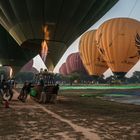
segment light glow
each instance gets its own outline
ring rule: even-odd
[[[44,62],[45,62],[48,52],[48,48],[47,41],[45,40],[49,40],[49,35],[48,26],[46,25],[43,29],[44,35],[44,39],[41,44],[41,57]]]
[[[45,62],[48,52],[48,48],[46,40],[44,40],[41,44],[41,57],[44,62]]]

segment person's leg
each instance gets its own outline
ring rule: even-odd
[[[52,103],[56,103],[56,99],[57,95],[56,94],[52,94],[51,97],[50,102]]]
[[[26,91],[24,94],[23,101],[25,102],[27,98],[28,94]]]
[[[43,97],[42,101],[45,105],[46,102],[46,93],[44,92],[43,91],[42,96]]]
[[[12,89],[9,90],[10,96],[9,102],[10,100],[11,102],[12,96],[13,98],[13,93]]]
[[[23,92],[25,91],[21,90],[19,95],[18,98],[20,101],[23,97],[24,92],[23,94]]]
[[[39,98],[39,103],[42,103],[43,99],[43,92],[41,92],[40,99]]]

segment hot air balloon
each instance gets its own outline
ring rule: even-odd
[[[63,63],[60,68],[59,71],[59,73],[63,75],[67,75],[66,63]]]
[[[46,50],[43,56],[43,60],[46,57],[45,63],[50,71],[57,64],[61,57],[67,49],[73,42],[73,41],[85,31],[98,20],[111,8],[119,1],[117,0],[103,0],[97,1],[91,0],[85,1],[87,0],[70,0],[66,1],[62,0],[0,0],[0,23],[10,34],[16,41],[20,45],[24,48],[28,59],[30,56],[30,59],[36,56],[40,52],[41,48],[41,42],[45,39],[48,44],[49,51],[48,55]],[[44,49],[47,50],[47,48]]]
[[[95,36],[96,32],[96,30],[92,30],[87,32],[81,37],[79,45],[79,48],[80,56],[84,65],[87,70],[90,76],[91,75],[95,77],[95,76],[97,77],[103,74],[108,68],[107,64],[106,63],[103,59],[98,50],[96,44]]]
[[[79,52],[75,53],[73,53],[69,55],[66,61],[66,65],[68,74],[75,72],[80,72],[86,74],[87,74],[87,73],[84,67],[81,59],[80,56]]]
[[[24,65],[20,71],[21,72],[27,72],[31,71],[31,70],[33,66],[33,60],[32,58],[29,62]]]
[[[70,60],[73,54],[73,53],[69,55],[66,60],[66,66],[67,72],[69,75],[72,71],[71,65],[71,61]]]
[[[114,74],[119,78],[123,77],[136,63],[139,59],[139,55],[138,53],[139,49],[137,45],[138,45],[139,42],[137,41],[140,39],[139,34],[140,36],[140,22],[136,20],[128,18],[113,18],[115,19],[111,19],[103,23],[99,28],[96,33],[96,40],[97,46],[101,54],[108,65],[111,69]]]
[[[0,81],[4,80],[2,79],[7,79],[12,77],[13,72],[12,67],[8,66],[4,66],[0,67],[1,72],[0,75]]]

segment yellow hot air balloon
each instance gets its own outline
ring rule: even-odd
[[[120,76],[121,77],[125,75],[136,63],[139,59],[139,56],[140,48],[138,48],[140,43],[140,36],[139,38],[140,32],[140,22],[136,20],[128,18],[114,18],[103,23],[99,28],[96,33],[96,43],[99,50],[104,59],[107,63],[108,65],[111,69],[114,74],[119,77]]]
[[[79,45],[79,48],[80,56],[83,62],[83,63],[89,74],[89,75],[98,76],[102,75],[108,68],[107,64],[106,63],[103,59],[98,50],[96,44],[95,36],[96,30],[92,30],[87,32],[81,37]]]

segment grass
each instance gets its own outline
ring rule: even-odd
[[[99,86],[95,85],[97,86],[90,85],[86,85],[88,86],[60,86],[60,89],[63,90],[67,90],[82,89],[97,89],[101,90],[110,89],[140,89],[140,85],[117,85],[119,86],[113,85],[106,85],[102,86],[98,85]]]

